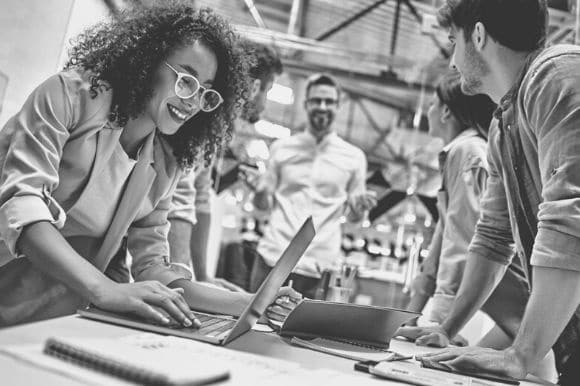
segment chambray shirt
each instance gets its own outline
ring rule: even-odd
[[[345,212],[347,200],[353,195],[364,193],[367,167],[367,163],[364,153],[358,148],[348,143],[333,133],[328,134],[318,143],[313,135],[305,131],[290,137],[276,141],[269,150],[271,154],[265,174],[260,182],[260,189],[266,189],[273,194],[274,203],[269,222],[259,243],[257,250],[268,266],[274,266],[294,235],[307,217],[312,214],[316,231],[316,236],[300,260],[295,270],[299,274],[314,277],[318,276],[317,270],[330,268],[339,262],[342,255],[341,248],[341,229],[340,218]]]
[[[569,45],[556,45],[543,50],[522,73],[521,82],[514,87],[516,93],[505,98],[501,103],[502,128],[495,122],[490,129],[488,158],[489,162],[489,175],[486,192],[482,200],[481,213],[469,251],[476,257],[486,258],[507,265],[512,257],[512,245],[514,238],[520,256],[527,256],[522,262],[535,266],[580,271],[580,47]],[[510,135],[518,145],[513,158],[516,170],[508,170],[502,155],[501,131],[505,135]],[[527,202],[529,222],[537,221],[537,233],[534,240],[527,241],[522,236],[522,211],[517,209],[523,201]],[[520,180],[519,197],[516,193],[516,185],[511,182],[515,176]]]
[[[486,141],[480,137],[475,129],[467,129],[446,145],[440,155],[440,169],[442,173],[442,188],[438,193],[439,220],[430,247],[430,254],[421,267],[421,272],[414,280],[412,291],[433,297],[430,320],[442,322],[451,308],[462,279],[469,244],[473,236],[479,213],[480,199],[483,193],[487,176]]]

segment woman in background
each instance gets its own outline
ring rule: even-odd
[[[429,249],[429,255],[421,267],[421,272],[413,282],[411,300],[407,309],[421,313],[428,300],[432,297],[432,308],[428,320],[440,324],[444,321],[452,306],[461,282],[468,250],[479,215],[479,206],[486,184],[488,166],[486,154],[487,150],[486,137],[495,106],[491,99],[484,95],[466,96],[461,90],[460,76],[456,71],[443,76],[436,88],[428,113],[430,135],[441,138],[445,145],[439,156],[442,185],[437,198],[439,217]],[[518,259],[514,259],[514,263],[509,267],[502,281],[482,308],[497,325],[479,344],[488,347],[496,347],[508,344],[518,330],[528,297],[528,285]],[[426,335],[417,339],[416,344],[423,345],[446,346],[448,342],[440,342],[437,336]],[[412,327],[398,330],[401,335],[414,339]],[[467,341],[458,334],[452,343],[466,346]]]
[[[0,268],[0,327],[70,314],[90,302],[105,310],[130,312],[166,325],[172,318],[186,326],[199,323],[189,308],[238,315],[249,300],[249,295],[212,289],[191,281],[188,272],[172,265],[168,256],[167,235],[169,226],[167,213],[175,185],[184,169],[190,168],[203,159],[208,162],[225,137],[229,139],[239,102],[246,98],[245,62],[235,48],[236,37],[227,22],[209,10],[196,11],[184,2],[124,11],[114,21],[96,26],[82,34],[71,51],[71,57],[64,70],[48,79],[32,92],[19,113],[10,119],[0,133],[0,235],[3,241],[0,252],[10,261]],[[103,273],[125,236],[133,259],[131,270],[136,283],[115,283]],[[278,313],[284,314],[289,310],[277,308]],[[281,294],[289,295],[291,291],[282,289]]]

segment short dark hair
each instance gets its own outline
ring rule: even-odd
[[[463,130],[470,128],[476,129],[486,137],[493,113],[496,108],[495,103],[487,96],[482,94],[469,96],[462,92],[460,74],[455,71],[450,71],[442,76],[436,88],[436,93],[441,102],[446,105],[462,127]]]
[[[482,22],[491,37],[502,45],[516,51],[533,51],[544,46],[548,22],[547,4],[545,0],[446,0],[445,4],[440,8],[437,15],[439,24],[445,29],[454,26],[463,30],[466,41],[470,37],[477,22]]]
[[[323,73],[319,73],[312,75],[307,79],[306,90],[306,99],[308,96],[308,94],[311,88],[316,85],[328,85],[334,87],[337,91],[338,97],[340,97],[341,89],[337,82],[331,75]]]
[[[269,46],[248,40],[248,39],[243,38],[238,41],[238,43],[241,49],[249,58],[250,63],[249,74],[253,79],[259,79],[261,82],[261,91],[265,90],[266,84],[271,80],[272,80],[275,74],[281,74],[283,70],[283,66],[279,55],[274,48]]]

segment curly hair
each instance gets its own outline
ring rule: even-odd
[[[109,119],[123,127],[129,119],[135,118],[144,111],[153,93],[152,85],[156,70],[174,50],[198,40],[214,51],[218,64],[213,86],[222,96],[225,101],[215,110],[208,113],[201,111],[183,124],[173,136],[163,135],[172,148],[180,168],[190,168],[203,157],[207,166],[225,142],[230,140],[234,122],[243,100],[247,99],[248,86],[246,61],[242,52],[237,46],[238,37],[224,19],[209,9],[196,10],[189,4],[179,1],[174,1],[146,7],[141,6],[120,12],[114,20],[94,26],[80,35],[69,53],[70,58],[64,68],[80,67],[90,72],[91,92],[95,95],[98,88],[104,82],[108,83],[114,91]]]

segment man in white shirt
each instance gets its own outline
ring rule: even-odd
[[[263,210],[271,209],[271,217],[257,248],[257,256],[250,279],[250,290],[255,291],[278,260],[288,242],[308,216],[313,216],[317,234],[290,277],[293,281],[295,289],[306,296],[313,297],[322,270],[331,268],[341,261],[341,228],[340,219],[344,214],[349,221],[356,222],[362,220],[365,211],[376,205],[376,197],[365,188],[367,163],[364,153],[358,148],[341,139],[334,131],[332,126],[339,104],[340,89],[334,79],[326,74],[316,74],[309,78],[306,88],[305,107],[309,123],[304,132],[277,141],[272,145],[267,170],[258,183],[254,201],[256,207]]]

